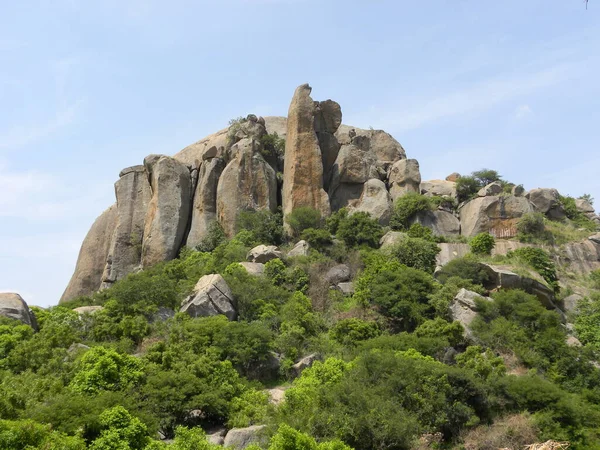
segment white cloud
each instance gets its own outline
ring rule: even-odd
[[[514,114],[516,119],[519,120],[523,119],[533,114],[533,111],[529,105],[525,104],[517,107]]]

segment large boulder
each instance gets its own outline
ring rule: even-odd
[[[421,193],[427,196],[438,196],[456,198],[457,196],[456,183],[452,181],[442,180],[430,180],[428,181],[422,181],[420,185]]]
[[[325,280],[331,285],[337,285],[338,283],[345,282],[349,281],[351,277],[351,272],[349,267],[345,264],[338,264],[329,269],[325,276]]]
[[[489,301],[489,299],[469,290],[462,288],[457,294],[450,305],[450,313],[453,320],[460,322],[464,329],[464,333],[465,337],[470,337],[471,335],[470,325],[477,315],[478,309],[476,300],[485,301]]]
[[[192,214],[190,228],[186,243],[187,246],[192,248],[198,245],[207,234],[211,226],[217,219],[217,188],[219,179],[225,167],[225,163],[222,158],[216,157],[202,162],[198,174],[198,179],[194,196]]]
[[[110,249],[113,234],[117,221],[117,206],[113,205],[105,211],[97,218],[88,232],[82,244],[77,261],[74,273],[60,300],[61,304],[79,296],[90,295],[99,289],[102,281],[102,276]]]
[[[586,217],[591,218],[595,216],[595,211],[593,205],[588,201],[584,199],[575,199],[577,210],[584,214]]]
[[[0,316],[18,320],[25,324],[30,326],[35,329],[37,329],[37,324],[35,316],[21,296],[16,293],[0,293]]]
[[[380,240],[379,244],[381,249],[392,247],[407,237],[406,233],[395,231],[388,231]]]
[[[323,217],[328,216],[330,212],[329,197],[324,189],[323,180],[323,163],[321,150],[315,128],[315,118],[316,110],[315,103],[310,96],[311,88],[307,83],[297,88],[292,99],[288,113],[284,166],[282,199],[284,216],[288,215],[295,209],[301,207],[308,207],[318,210]]]
[[[223,444],[224,448],[231,448],[235,450],[241,450],[246,448],[252,444],[257,444],[262,445],[266,444],[268,440],[265,434],[266,425],[255,425],[245,428],[234,428],[230,430],[225,437]]]
[[[388,225],[393,211],[392,200],[390,195],[387,190],[384,182],[378,179],[369,179],[363,186],[362,194],[356,206],[350,209],[351,212],[367,212],[372,218],[377,220],[382,225]]]
[[[260,276],[264,275],[265,267],[263,263],[251,262],[240,262],[239,264],[245,269],[248,274],[255,276]]]
[[[218,274],[212,274],[201,277],[195,286],[193,294],[184,300],[180,312],[185,312],[192,317],[204,317],[217,315],[221,314],[226,316],[229,320],[236,320],[237,314],[236,303],[231,290],[222,276]]]
[[[560,194],[556,189],[544,188],[537,188],[529,191],[526,196],[531,203],[535,212],[541,213],[552,219],[561,219],[565,217],[565,211],[560,200]]]
[[[308,256],[309,254],[310,249],[310,245],[304,240],[299,240],[294,246],[287,254],[287,257]]]
[[[341,124],[336,133],[336,136],[340,144],[345,145],[355,142],[360,142],[362,147],[374,156],[375,160],[379,162],[385,172],[392,164],[401,159],[406,159],[406,154],[401,144],[388,133],[382,130],[370,130],[362,129]]]
[[[539,275],[533,273],[529,276],[523,276],[515,273],[508,267],[485,264],[480,265],[485,270],[488,275],[488,280],[484,286],[488,289],[520,289],[538,297],[543,306],[548,309],[555,310],[557,309],[554,302],[555,298],[554,292]]]
[[[460,235],[460,222],[458,218],[449,212],[441,210],[437,210],[435,211],[423,211],[419,212],[411,219],[411,223],[418,223],[431,229],[435,235],[441,236],[456,235]]]
[[[306,369],[312,366],[315,362],[319,360],[319,355],[314,353],[304,357],[292,366],[292,374],[296,377],[300,376],[301,373]]]
[[[142,266],[147,267],[163,261],[167,261],[175,258],[183,242],[190,214],[192,195],[191,175],[187,166],[171,157],[159,155],[151,155],[145,158],[144,163],[151,179],[152,198],[149,204],[145,220],[144,238],[142,248]]]
[[[269,246],[261,244],[253,248],[249,251],[247,255],[247,259],[249,262],[260,263],[265,263],[274,259],[283,259],[283,254],[277,246]]]
[[[407,193],[420,193],[420,188],[421,178],[419,164],[417,160],[413,159],[406,159],[395,162],[389,170],[388,180],[390,188],[390,193],[394,201],[399,197]]]
[[[229,144],[229,127],[218,131],[188,146],[173,156],[174,158],[189,166],[197,167],[200,161],[216,157],[225,158],[226,154],[226,150]]]
[[[218,181],[216,206],[218,220],[227,235],[231,237],[235,234],[237,218],[240,212],[251,210],[268,210],[274,212],[277,208],[277,183],[275,171],[265,160],[260,153],[262,147],[261,143],[253,138],[245,138],[236,143],[231,150],[233,158],[224,169]]]
[[[488,232],[499,238],[506,238],[513,237],[517,234],[516,226],[520,217],[533,211],[532,206],[526,198],[510,196],[487,196],[475,198],[463,205],[460,209],[461,234],[469,237],[484,232]]]
[[[116,225],[111,241],[111,245],[102,277],[101,289],[109,287],[118,280],[123,278],[141,264],[142,245],[144,236],[145,222],[148,206],[152,197],[152,192],[145,167],[140,165],[127,168],[121,171],[119,180],[115,184],[115,190],[117,203],[116,220]]]
[[[501,194],[503,191],[503,187],[501,182],[499,181],[495,181],[485,186],[479,190],[477,194],[479,197],[494,196]]]

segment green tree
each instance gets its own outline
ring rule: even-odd
[[[371,218],[369,214],[365,212],[356,212],[340,220],[337,230],[336,236],[344,242],[349,247],[355,247],[365,245],[374,248],[379,247],[379,242],[383,234],[383,229],[376,219]]]
[[[308,207],[300,207],[295,209],[284,218],[292,231],[294,237],[300,236],[303,231],[310,228],[320,228],[322,224],[322,220],[321,213],[316,209]]]
[[[480,233],[472,238],[469,242],[470,248],[472,253],[478,255],[490,255],[493,249],[495,244],[495,240],[493,236],[486,232]]]
[[[389,250],[390,254],[398,260],[401,264],[418,269],[431,274],[435,271],[436,261],[437,254],[441,251],[436,243],[426,240],[418,238],[411,238],[409,237],[401,240]]]
[[[394,230],[407,230],[410,226],[410,221],[418,213],[424,211],[429,211],[437,208],[437,199],[416,193],[408,193],[398,198],[395,202],[393,213],[390,222],[390,227]]]
[[[103,412],[100,416],[100,423],[103,429],[100,435],[90,446],[90,450],[143,450],[150,441],[147,427],[137,418],[132,416],[126,409],[121,406],[117,406]]]

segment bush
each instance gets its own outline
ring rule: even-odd
[[[410,225],[410,221],[418,212],[434,210],[437,207],[439,200],[433,197],[429,197],[416,193],[408,193],[395,200],[394,209],[390,222],[390,227],[394,230],[407,230]]]
[[[342,208],[337,211],[331,214],[326,220],[325,224],[325,228],[333,235],[337,234],[340,222],[348,217],[348,212],[347,208]]]
[[[436,266],[436,257],[440,250],[437,244],[420,238],[406,238],[401,240],[390,249],[390,254],[398,260],[401,264],[433,274]]]
[[[285,151],[285,139],[281,138],[275,131],[275,133],[263,135],[260,139],[260,141],[263,145],[262,155],[267,159],[275,157],[276,158],[284,155]]]
[[[485,285],[489,279],[489,276],[483,267],[475,257],[471,255],[466,256],[461,258],[457,258],[451,261],[442,267],[440,271],[436,274],[436,278],[442,283],[446,283],[450,278],[457,277],[467,280],[476,285]]]
[[[349,247],[355,247],[365,245],[374,248],[378,248],[380,239],[383,235],[383,229],[377,220],[370,217],[369,213],[363,212],[356,212],[340,220],[336,235],[340,239]]]
[[[262,244],[280,245],[283,241],[284,232],[282,216],[280,212],[274,213],[268,210],[261,210],[257,211],[244,211],[239,213],[236,224],[237,231],[246,230],[252,233],[256,242]]]
[[[320,228],[322,224],[322,220],[321,213],[314,208],[306,207],[301,207],[295,209],[284,218],[286,222],[290,227],[294,236],[297,237],[305,230],[311,228]]]
[[[527,213],[520,218],[517,224],[518,240],[522,242],[528,242],[532,243],[541,242],[553,243],[553,237],[551,232],[546,229],[544,214],[538,213]]]
[[[415,223],[410,226],[407,232],[407,236],[411,238],[418,238],[426,240],[426,241],[435,242],[436,240],[431,229],[422,225],[419,223]]]
[[[469,243],[472,254],[483,255],[490,255],[494,247],[495,243],[495,238],[486,232],[477,235],[472,238]]]
[[[307,241],[309,245],[313,248],[318,251],[322,251],[333,243],[331,233],[327,229],[323,229],[307,228],[302,232],[300,236],[303,240]]]
[[[507,253],[506,257],[511,258],[515,257],[524,260],[529,265],[535,269],[553,289],[557,293],[559,290],[558,278],[556,272],[556,266],[548,253],[542,249],[535,247],[524,247],[513,250]]]
[[[205,237],[201,241],[195,248],[197,251],[204,252],[211,252],[218,246],[226,241],[226,236],[224,231],[222,227],[218,221],[214,220],[209,226]]]
[[[381,331],[377,323],[356,318],[351,318],[340,320],[329,332],[332,339],[345,346],[356,346],[358,342],[374,338],[380,335]]]
[[[480,182],[475,178],[471,176],[460,176],[456,182],[457,198],[458,201],[461,202],[467,201],[474,197],[482,186]]]

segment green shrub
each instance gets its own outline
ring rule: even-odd
[[[379,247],[379,242],[383,234],[383,229],[377,220],[370,217],[369,213],[363,212],[356,212],[340,220],[337,230],[336,236],[344,242],[349,247],[355,247],[365,245],[374,248]]]
[[[523,260],[537,271],[552,288],[557,293],[559,289],[558,278],[556,272],[556,266],[548,253],[542,249],[535,247],[524,247],[513,250],[507,253],[506,257],[511,258],[515,257]]]
[[[275,157],[276,158],[284,155],[285,151],[285,139],[282,138],[275,132],[271,134],[265,134],[259,139],[263,146],[262,155],[267,159]]]
[[[337,211],[333,213],[327,218],[325,223],[325,227],[332,235],[336,235],[339,227],[340,222],[348,217],[348,212],[347,208],[342,208]]]
[[[35,449],[62,450],[86,450],[85,442],[81,438],[68,436],[52,430],[50,425],[37,423],[31,420],[22,420],[16,421],[0,420],[0,447],[4,450],[31,450]]]
[[[438,206],[439,199],[433,197],[429,197],[416,193],[408,193],[395,200],[394,209],[390,222],[390,227],[394,230],[407,230],[410,225],[410,221],[418,212],[434,210]]]
[[[440,337],[446,338],[450,346],[456,346],[464,340],[463,336],[464,330],[461,324],[458,321],[450,322],[438,317],[437,318],[425,321],[416,328],[415,331],[416,336],[433,338]]]
[[[467,201],[474,197],[482,186],[479,180],[471,176],[460,176],[456,182],[457,198],[458,201],[461,202]]]
[[[590,280],[594,289],[600,289],[600,269],[596,269],[596,270],[591,271],[589,275]]]
[[[310,228],[320,228],[322,224],[322,220],[321,213],[314,208],[306,207],[300,207],[295,209],[284,218],[286,222],[292,230],[293,236],[297,237],[300,236],[303,231]]]
[[[435,242],[436,240],[432,230],[429,228],[424,226],[419,223],[413,223],[407,231],[407,235],[412,238],[418,238],[426,240],[431,242]]]
[[[283,229],[283,220],[280,212],[274,213],[268,210],[259,210],[257,211],[243,211],[238,214],[236,225],[237,231],[246,230],[252,233],[256,242],[262,244],[280,245],[283,241],[284,232]]]
[[[340,320],[329,332],[332,339],[345,346],[355,346],[359,342],[374,338],[380,335],[381,331],[377,323],[372,321],[367,321],[356,318],[351,318]]]
[[[493,236],[486,232],[477,235],[472,238],[469,243],[470,247],[472,253],[478,255],[490,255],[493,249],[495,244],[495,240]]]
[[[489,279],[489,276],[476,257],[470,255],[463,257],[454,259],[442,267],[440,271],[436,274],[436,278],[442,283],[446,283],[450,278],[457,277],[467,280],[476,285],[485,285]]]
[[[544,243],[548,243],[552,244],[554,240],[551,232],[549,232],[546,228],[544,215],[540,213],[527,213],[520,218],[517,224],[518,238],[519,241],[523,242],[538,243],[536,242]]]
[[[459,354],[455,358],[458,367],[461,367],[469,370],[473,372],[479,377],[486,380],[493,376],[497,377],[506,374],[506,368],[503,359],[495,355],[491,350],[487,349],[484,350],[481,346],[469,346],[464,353]]]
[[[588,298],[585,298],[578,303],[577,315],[575,321],[575,328],[578,337],[583,344],[589,345],[597,349],[600,349],[600,294],[595,293]]]
[[[196,250],[202,252],[211,252],[218,246],[226,241],[226,236],[222,227],[217,220],[212,221],[208,228],[206,236],[202,238],[201,242],[195,247]]]
[[[322,251],[333,243],[331,233],[326,229],[322,229],[308,228],[302,231],[300,236],[303,240],[307,241],[311,248],[313,248],[318,251]]]
[[[418,269],[431,274],[434,272],[436,265],[436,257],[440,250],[439,246],[433,242],[418,238],[412,238],[408,237],[399,241],[389,249],[390,254],[397,259],[400,263],[413,268]]]

